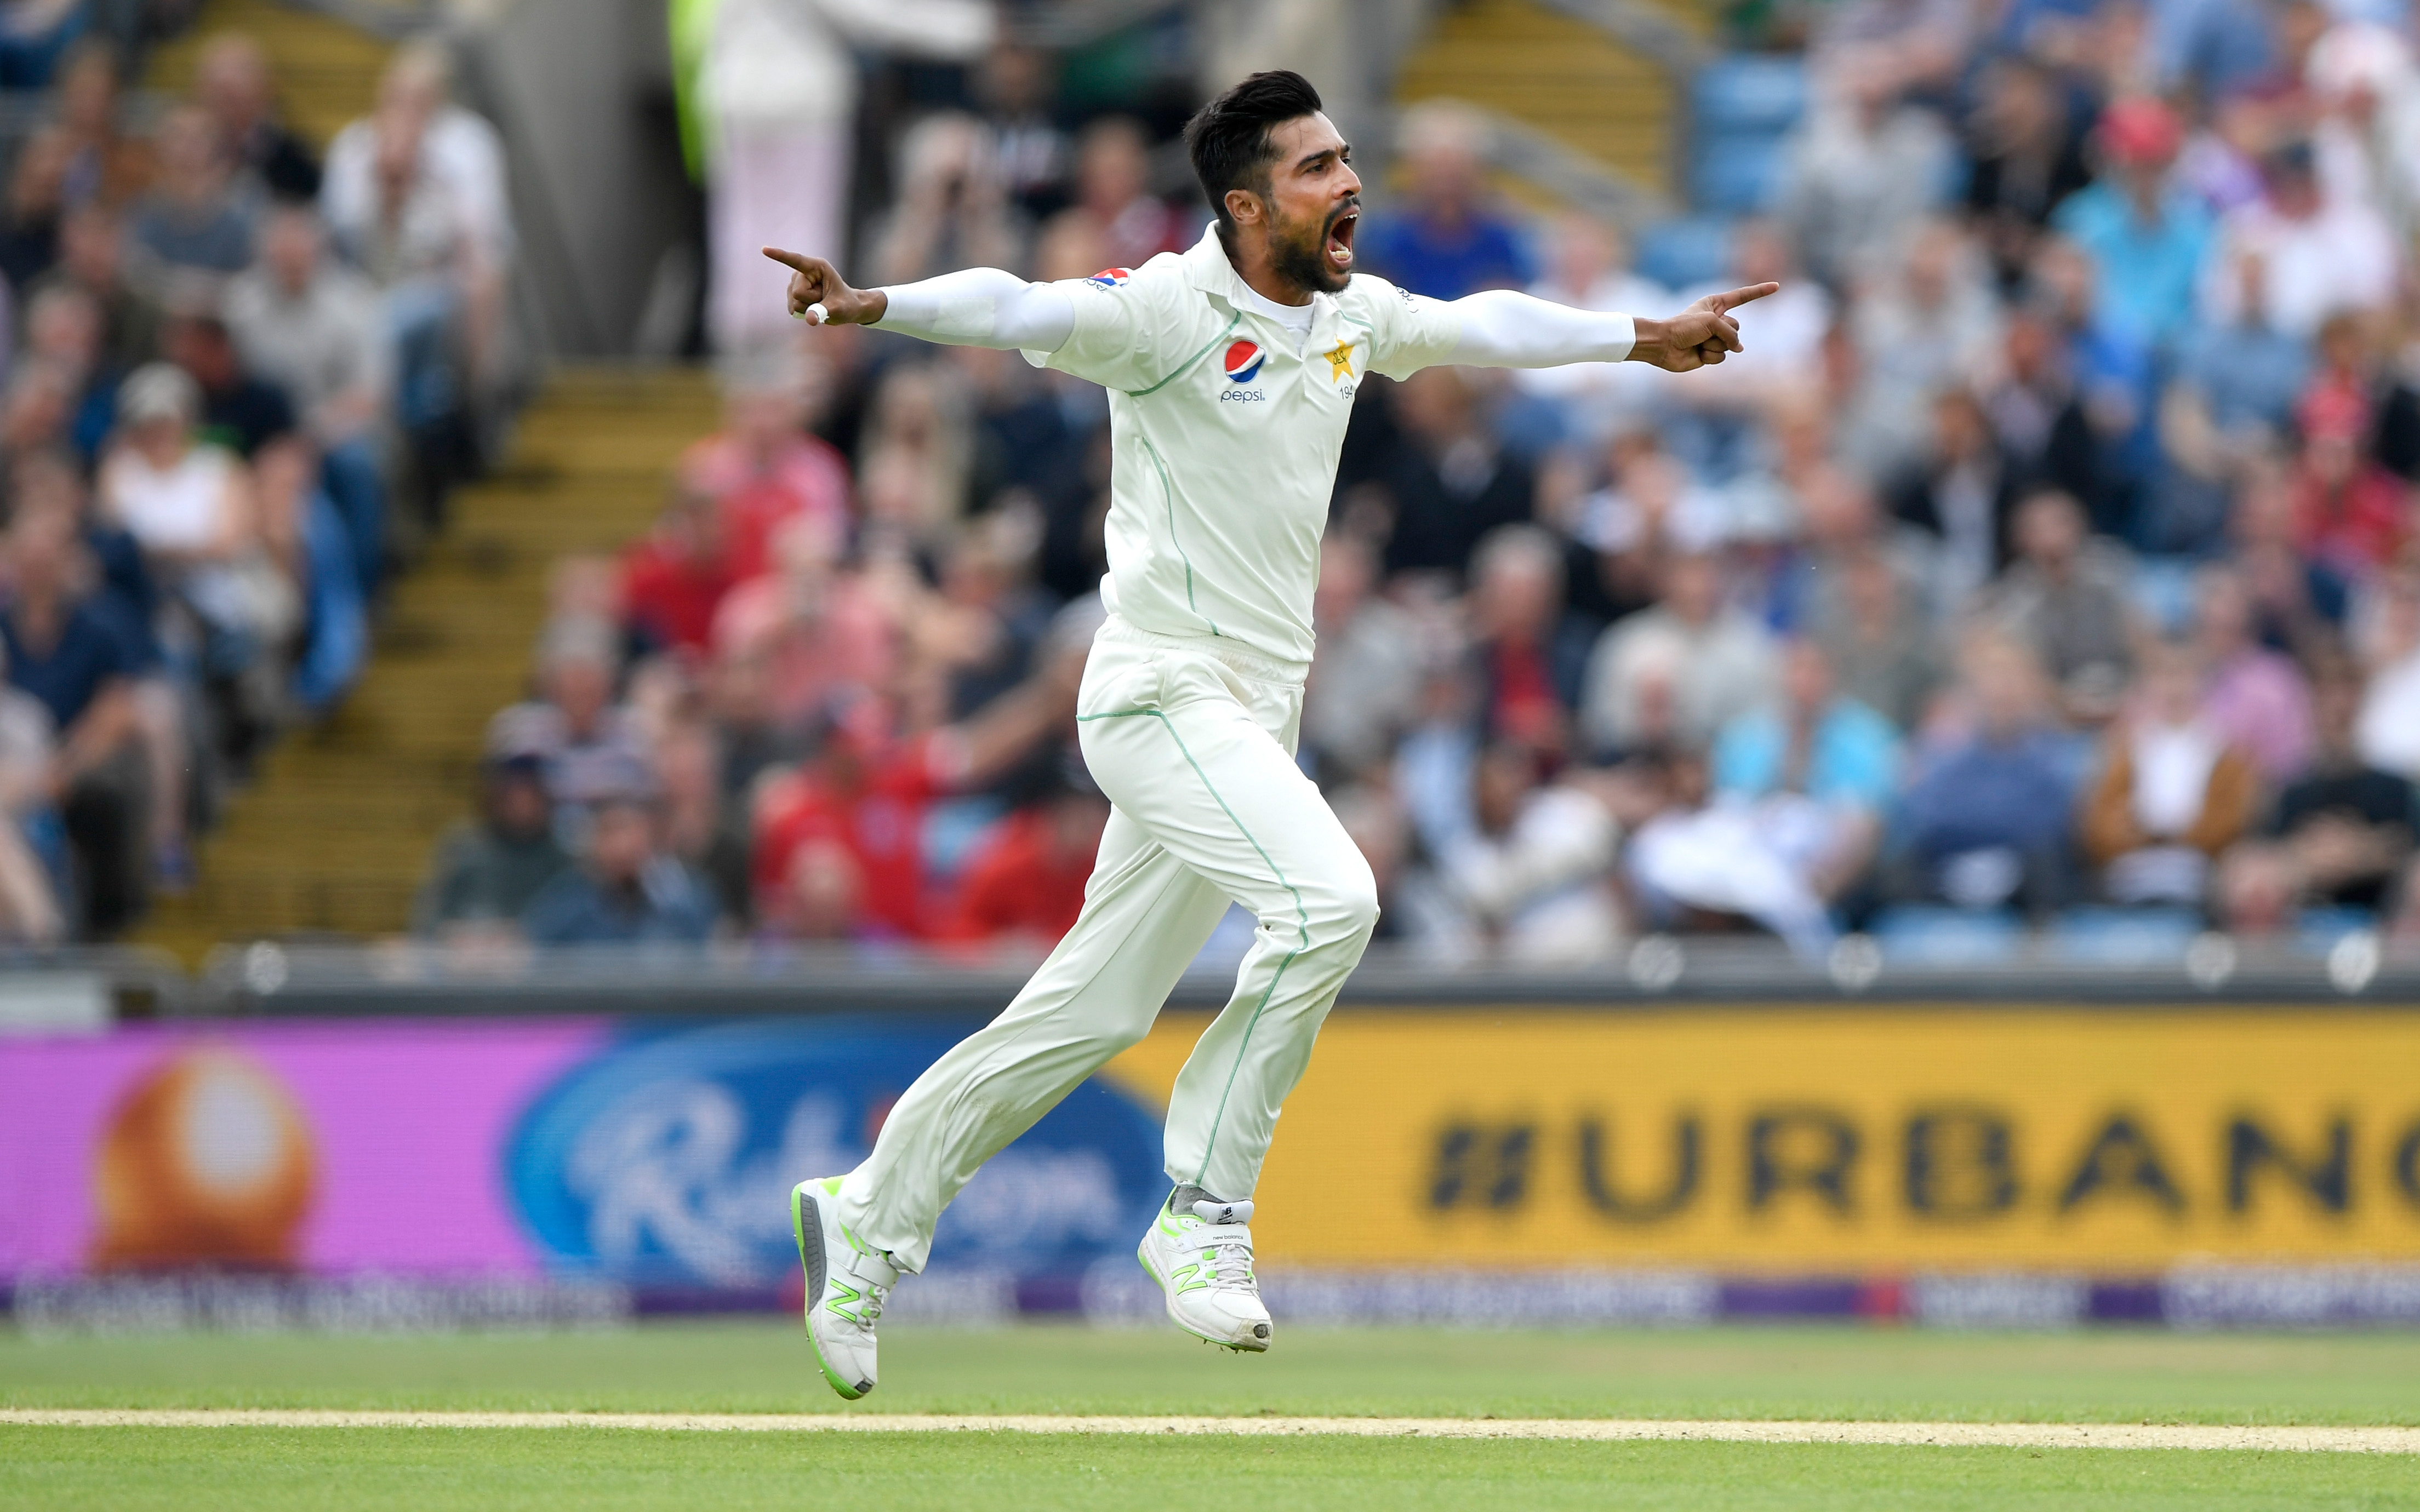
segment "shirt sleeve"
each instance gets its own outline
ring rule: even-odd
[[[1369,359],[1370,370],[1392,378],[1403,378],[1424,367],[1454,362],[1463,326],[1454,305],[1413,293],[1370,275],[1357,275],[1357,282],[1367,280],[1376,291],[1369,305],[1372,320],[1372,348]]]
[[[1202,338],[1187,316],[1187,302],[1176,297],[1184,289],[1183,275],[1171,256],[1167,271],[1110,270],[1088,279],[1063,281],[1047,286],[1063,292],[1073,313],[1067,339],[1046,354],[1028,349],[1027,361],[1114,389],[1135,393],[1157,385],[1185,362]]]

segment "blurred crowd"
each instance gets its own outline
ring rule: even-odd
[[[359,673],[382,585],[437,523],[449,487],[475,464],[491,383],[498,272],[512,254],[499,142],[487,121],[452,102],[446,53],[410,45],[395,55],[372,115],[345,128],[322,154],[280,120],[269,55],[251,37],[203,38],[190,92],[178,99],[130,93],[131,53],[104,21],[137,5],[26,4],[0,8],[0,86],[17,105],[0,228],[0,935],[40,942],[118,936],[155,895],[192,884],[192,841],[281,732],[331,712]]]
[[[1360,240],[1363,269],[1441,299],[1507,285],[1572,304],[1664,313],[1712,288],[1777,278],[1784,291],[1740,313],[1745,356],[1680,379],[1615,365],[1521,374],[1440,369],[1361,389],[1325,548],[1301,756],[1371,859],[1387,906],[1380,938],[1441,960],[1597,961],[1648,932],[1767,933],[1813,957],[1851,929],[1911,946],[2057,933],[2171,939],[2209,927],[2294,937],[2414,924],[2412,785],[2420,771],[2420,572],[2412,489],[2420,471],[2420,67],[2392,0],[1842,0],[1740,12],[1742,30],[1801,59],[1811,92],[1767,209],[1726,226],[1718,266],[1640,269],[1618,226],[1520,212],[1490,187],[1484,121],[1444,104],[1406,112]],[[482,817],[444,841],[421,905],[424,932],[574,942],[748,938],[1039,948],[1072,919],[1107,810],[1073,753],[1073,690],[1098,607],[1107,411],[1098,393],[999,352],[932,349],[871,331],[797,329],[725,350],[726,421],[681,459],[659,524],[618,560],[565,563],[529,699],[494,720]],[[856,282],[894,283],[980,262],[1055,279],[1135,264],[1194,240],[1206,214],[1145,126],[1062,113],[1047,57],[1001,46],[952,74],[956,94],[891,141],[894,193],[847,244]],[[730,301],[778,311],[782,278],[770,266]]]

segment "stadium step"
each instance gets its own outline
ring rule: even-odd
[[[322,147],[349,121],[365,114],[375,98],[377,82],[394,44],[366,31],[277,0],[209,0],[192,27],[152,54],[147,83],[163,93],[181,94],[188,85],[202,46],[220,31],[244,32],[258,40],[268,53],[275,78],[278,102],[287,123],[305,139]]]
[[[375,936],[402,931],[435,835],[471,810],[483,731],[490,715],[524,692],[532,647],[546,615],[548,573],[563,553],[613,550],[644,531],[661,501],[665,475],[681,448],[714,426],[717,408],[709,378],[695,370],[570,369],[555,374],[520,424],[513,452],[491,477],[457,496],[453,525],[396,591],[362,685],[325,724],[288,733],[198,852],[199,885],[187,897],[161,901],[140,936],[193,964],[223,941],[313,934]]]
[[[1467,0],[1448,9],[1398,73],[1397,97],[1401,104],[1438,98],[1460,99],[1538,131],[1646,189],[1671,192],[1674,145],[1670,127],[1682,96],[1663,68],[1596,25],[1536,0]],[[1696,0],[1673,0],[1655,8],[1701,37],[1709,31],[1706,8]]]

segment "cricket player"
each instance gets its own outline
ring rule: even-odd
[[[807,1277],[805,1318],[824,1375],[843,1398],[862,1397],[877,1382],[876,1324],[892,1287],[923,1268],[939,1216],[976,1170],[1109,1058],[1139,1041],[1233,900],[1259,921],[1233,995],[1179,1072],[1166,1118],[1165,1169],[1174,1187],[1138,1252],[1180,1329],[1234,1350],[1265,1350],[1273,1331],[1252,1271],[1251,1197],[1283,1102],[1305,1070],[1316,1031],[1371,936],[1379,908],[1371,869],[1295,761],[1319,548],[1354,395],[1370,373],[1400,378],[1435,363],[1525,367],[1632,360],[1683,373],[1742,349],[1731,308],[1776,291],[1772,283],[1709,297],[1668,321],[1570,309],[1504,290],[1441,303],[1353,271],[1361,184],[1314,88],[1293,71],[1258,72],[1201,109],[1184,134],[1216,221],[1190,250],[1076,281],[1038,285],[984,268],[890,288],[853,289],[828,260],[766,248],[789,270],[789,311],[812,322],[866,324],[939,343],[1007,348],[1109,390],[1113,455],[1104,623],[1092,648],[1078,700],[1079,746],[1112,810],[1079,918],[1004,1013],[936,1061],[896,1103],[863,1165],[794,1188],[791,1213]]]

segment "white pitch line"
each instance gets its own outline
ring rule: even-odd
[[[733,1414],[312,1411],[295,1410],[79,1410],[0,1409],[0,1427],[263,1428],[605,1428],[659,1431],[1013,1432],[1041,1434],[1386,1437],[1608,1442],[1672,1441],[1916,1446],[2381,1453],[2420,1455],[2420,1427],[1687,1420],[949,1415],[845,1413]]]

